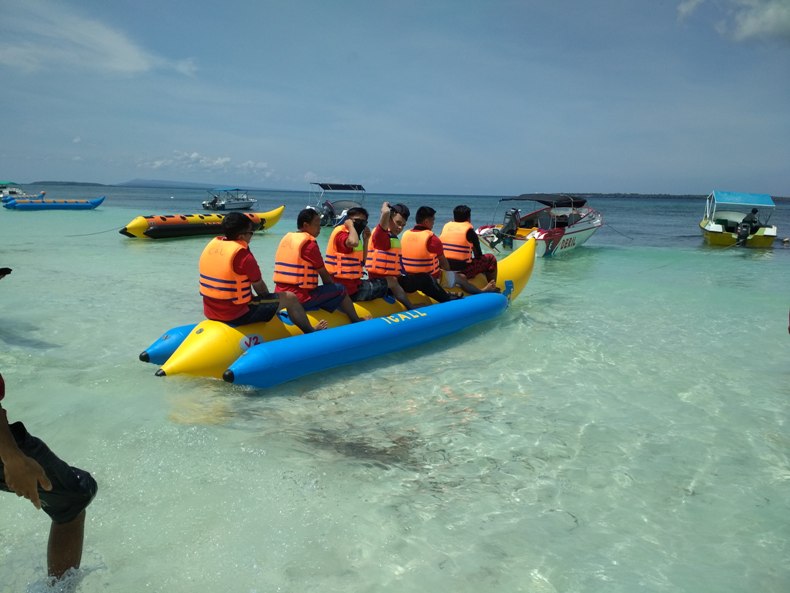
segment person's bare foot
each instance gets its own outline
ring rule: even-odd
[[[320,320],[314,327],[314,331],[318,331],[326,329],[329,327],[328,322],[325,320]]]

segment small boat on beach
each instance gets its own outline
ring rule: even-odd
[[[321,309],[307,312],[312,325],[326,319],[330,328],[304,336],[282,309],[271,321],[234,327],[217,321],[205,320],[195,324],[176,327],[166,332],[139,356],[141,360],[162,365],[157,372],[159,376],[181,374],[221,378],[231,382],[267,387],[311,373],[409,347],[457,332],[471,325],[498,316],[525,287],[533,270],[535,255],[535,241],[528,241],[499,262],[497,280],[501,293],[485,293],[439,304],[421,293],[413,293],[410,298],[418,308],[410,311],[392,297],[354,303],[358,314],[371,320],[352,325],[341,311],[329,312]],[[480,288],[485,284],[485,277],[481,275],[471,280]]]
[[[87,200],[73,199],[12,199],[3,203],[3,207],[12,210],[89,210],[97,208],[105,199],[105,195],[101,197]]]
[[[522,201],[532,202],[541,206],[524,215],[519,208],[512,207],[506,210],[502,224],[482,225],[475,231],[492,249],[501,243],[505,248],[513,248],[513,241],[521,241],[534,237],[537,242],[536,257],[546,257],[568,252],[584,244],[603,224],[603,217],[601,213],[587,205],[586,199],[564,194],[523,194],[516,197],[502,198],[499,202]]]
[[[216,213],[212,214],[182,214],[137,216],[118,232],[130,238],[156,239],[165,239],[187,237],[203,235],[218,235],[222,234],[221,224],[225,214]],[[274,226],[280,219],[286,206],[282,205],[268,212],[244,213],[252,222],[256,231],[268,229]]]
[[[339,223],[346,211],[353,207],[361,207],[364,203],[366,192],[365,188],[359,184],[349,184],[314,182],[310,184],[315,187],[311,192],[313,204],[308,205],[321,213],[321,226],[334,226]]]
[[[256,199],[249,196],[247,190],[236,188],[219,188],[208,191],[210,198],[202,202],[202,207],[206,210],[222,211],[235,210],[246,210],[250,209],[257,203]]]
[[[777,226],[768,223],[776,206],[771,196],[767,194],[732,192],[714,190],[707,198],[704,216],[699,224],[705,242],[712,246],[740,246],[758,248],[770,248],[778,234]]]

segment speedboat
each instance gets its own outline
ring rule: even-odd
[[[0,200],[5,203],[11,200],[20,199],[28,200],[33,199],[43,199],[46,192],[44,191],[34,195],[27,193],[18,187],[15,186],[18,185],[11,181],[0,181]]]
[[[311,192],[314,203],[308,206],[318,211],[321,215],[321,226],[332,227],[339,223],[347,210],[353,207],[359,207],[363,206],[366,190],[361,184],[349,184],[314,182],[310,184],[315,187]]]
[[[246,190],[238,188],[219,188],[207,191],[211,198],[202,202],[202,207],[207,210],[243,210],[250,209],[256,204],[257,200],[249,196]]]
[[[202,235],[217,235],[222,234],[222,221],[225,215],[217,213],[209,214],[180,214],[137,216],[118,232],[130,238],[165,239],[188,237]],[[257,231],[271,228],[279,221],[286,206],[282,205],[270,211],[264,212],[243,213],[253,222],[253,230]]]
[[[505,213],[502,224],[480,226],[475,232],[493,249],[500,243],[507,248],[513,248],[513,241],[522,241],[534,237],[537,243],[536,250],[536,257],[546,257],[570,251],[584,244],[603,224],[603,217],[601,213],[586,205],[586,199],[565,194],[523,194],[516,197],[502,198],[499,202],[520,201],[530,202],[540,206],[524,215],[519,208],[511,207]]]
[[[777,227],[768,223],[775,207],[772,197],[767,194],[760,194],[722,191],[715,190],[707,197],[705,212],[699,225],[706,243],[713,246],[740,246],[760,248],[771,247],[778,234]],[[749,213],[756,210],[754,220],[748,220]]]

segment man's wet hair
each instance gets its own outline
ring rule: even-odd
[[[226,239],[233,240],[237,239],[240,234],[249,231],[254,225],[251,219],[239,212],[233,211],[225,215],[222,220],[221,227]]]
[[[369,217],[368,211],[362,207],[353,207],[348,209],[346,213],[347,218],[351,218],[353,216],[362,214],[367,220]]]
[[[302,230],[303,226],[312,222],[314,218],[320,216],[319,212],[313,208],[305,208],[298,213],[297,220],[297,229]]]
[[[408,220],[409,216],[410,216],[410,212],[409,208],[405,205],[401,203],[395,204],[390,206],[391,215],[392,214],[396,213],[401,215],[405,219],[403,220]]]
[[[422,206],[418,208],[415,219],[416,224],[420,224],[428,218],[435,216],[436,212],[432,207],[426,206]]]
[[[453,212],[454,222],[465,222],[470,221],[471,217],[471,208],[466,205],[459,205],[454,208]]]

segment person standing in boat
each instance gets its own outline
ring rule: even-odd
[[[346,220],[334,228],[330,236],[325,257],[326,267],[336,283],[342,284],[353,302],[363,302],[385,297],[391,292],[398,301],[408,309],[414,308],[408,297],[394,275],[363,279],[363,275],[371,238],[371,232],[368,226],[368,211],[362,207],[351,207],[346,214]],[[390,208],[388,203],[384,202],[379,223],[389,218]]]
[[[757,231],[761,226],[758,214],[758,208],[752,208],[751,212],[742,218],[742,223],[748,223],[750,226],[750,235]]]
[[[5,382],[0,373],[0,490],[13,493],[28,500],[38,509],[43,510],[52,519],[47,548],[47,563],[49,576],[60,579],[80,566],[83,547],[86,509],[98,491],[96,481],[87,471],[70,466],[55,455],[44,442],[29,433],[21,421],[9,424],[6,411],[2,406],[5,393]]]
[[[432,208],[427,206],[423,206],[418,209],[415,219],[416,224],[414,228],[405,232],[402,241],[402,249],[401,258],[403,269],[407,276],[425,274],[430,276],[440,284],[442,288],[447,289],[458,287],[470,294],[478,294],[484,292],[499,292],[494,280],[490,281],[482,290],[470,283],[464,274],[450,270],[449,263],[445,257],[443,243],[433,232],[436,211]]]
[[[275,289],[278,294],[288,293],[294,295],[306,310],[311,310],[320,308],[331,312],[339,308],[353,324],[364,320],[357,313],[353,303],[347,293],[344,285],[335,283],[325,264],[316,240],[321,230],[321,216],[314,208],[304,208],[297,216],[297,231],[288,233],[282,238],[275,255],[274,275]],[[320,277],[322,284],[318,283]]]
[[[495,281],[497,276],[497,260],[493,254],[483,254],[478,236],[471,222],[471,209],[465,205],[457,205],[452,212],[454,220],[445,224],[440,236],[444,249],[444,253],[451,270],[461,273],[468,278],[473,278],[479,274],[484,274],[488,282]]]
[[[214,238],[204,249],[199,261],[199,283],[205,315],[208,319],[223,322],[233,326],[270,321],[281,308],[285,308],[292,322],[305,334],[327,328],[327,323],[323,320],[313,327],[310,322],[303,307],[294,294],[288,293],[270,293],[264,281],[257,261],[249,248],[249,242],[254,233],[254,226],[250,218],[239,212],[229,212],[221,222],[224,236]],[[253,290],[258,298],[253,299]]]

